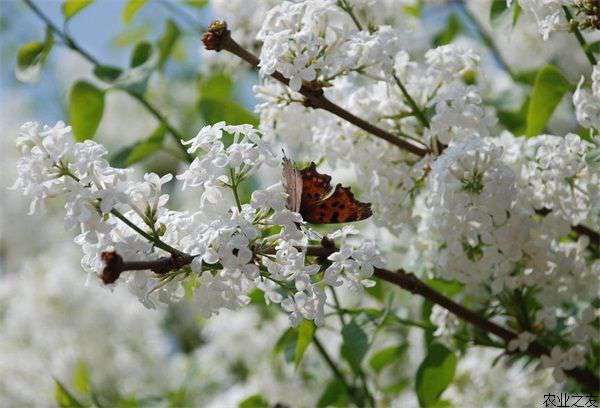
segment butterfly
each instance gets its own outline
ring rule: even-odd
[[[333,190],[330,183],[331,177],[316,171],[316,164],[312,161],[309,166],[301,170],[295,168],[291,161],[287,157],[283,157],[283,182],[284,190],[288,196],[286,206],[289,210],[300,213],[305,221],[315,224],[343,223],[363,220],[372,216],[371,204],[357,201],[350,189],[339,184]]]

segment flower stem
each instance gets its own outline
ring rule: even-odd
[[[338,2],[338,6],[343,10],[350,16],[358,30],[362,32],[363,28],[360,22],[356,16],[353,11],[353,7],[349,4],[348,4],[347,0],[339,0]]]
[[[334,287],[330,287],[336,308],[337,314],[339,316],[340,322],[342,327],[346,325],[346,323],[344,317],[343,309],[340,302]]]
[[[588,47],[586,41],[573,18],[572,14],[567,6],[562,6],[565,16],[571,27],[571,30],[575,36],[586,56],[591,65],[594,66],[598,63],[592,51]]]
[[[315,335],[313,338],[313,342],[315,345],[317,350],[325,362],[329,367],[336,378],[342,383],[344,387],[347,391],[349,396],[357,407],[363,407],[363,402],[360,397],[356,395],[356,390],[348,382],[337,365],[330,356],[319,339]]]
[[[422,110],[419,107],[409,93],[403,84],[394,72],[392,75],[396,84],[397,84],[405,98],[407,102],[410,106],[413,114],[414,114],[424,127],[429,127],[429,121]]]
[[[113,215],[123,222],[136,232],[145,238],[154,245],[159,248],[164,250],[170,254],[178,256],[182,255],[182,252],[176,249],[157,238],[152,236],[144,231],[127,218],[126,216],[116,209],[114,207],[111,211],[112,216]]]
[[[501,53],[493,39],[475,16],[471,12],[465,4],[463,0],[455,0],[462,13],[474,27],[482,41],[489,50],[500,67],[514,79],[515,79],[515,75]]]
[[[237,208],[240,213],[242,212],[242,208],[241,201],[239,197],[238,188],[238,180],[236,180],[235,174],[234,170],[230,168],[231,185],[230,186],[232,190],[235,201]]]

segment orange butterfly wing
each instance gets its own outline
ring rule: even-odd
[[[313,161],[305,169],[297,170],[288,158],[284,157],[283,162],[283,183],[284,189],[288,196],[286,205],[288,209],[300,213],[305,221],[315,224],[342,223],[364,220],[372,215],[371,203],[363,203],[355,199],[351,189],[337,184],[332,193],[331,176],[316,172],[316,165]]]

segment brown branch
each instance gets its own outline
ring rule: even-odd
[[[178,270],[191,263],[194,257],[186,254],[178,255],[174,254],[149,261],[124,261],[120,255],[114,251],[107,251],[101,253],[101,258],[105,265],[100,277],[104,284],[110,284],[115,282],[120,276],[122,272],[129,271],[150,270],[158,275],[165,274],[169,272]]]
[[[390,133],[361,119],[328,99],[324,96],[323,91],[318,85],[304,82],[300,90],[301,94],[306,98],[305,105],[310,107],[323,109],[337,116],[375,136],[387,141],[403,149],[422,157],[431,152],[397,137]],[[214,21],[203,35],[202,40],[207,50],[219,51],[224,50],[232,53],[247,62],[254,68],[259,68],[260,59],[234,41],[225,21]],[[579,235],[586,235],[590,237],[591,243],[598,247],[600,243],[600,234],[585,226],[578,225],[571,228]],[[289,80],[276,70],[271,76],[278,81],[286,85],[290,84]],[[438,143],[438,149],[441,153],[446,146]]]
[[[507,329],[483,317],[440,293],[429,286],[413,274],[403,270],[393,271],[381,268],[375,268],[374,276],[381,280],[385,281],[426,299],[444,308],[462,320],[488,333],[496,335],[507,343],[517,337],[517,333]],[[122,272],[130,270],[150,270],[159,275],[180,269],[192,262],[194,256],[186,254],[179,255],[175,254],[168,257],[163,257],[150,261],[137,261],[125,262],[120,255],[113,251],[102,253],[102,259],[105,263],[101,278],[105,284],[116,282]],[[597,392],[600,388],[600,380],[591,370],[575,368],[577,369],[565,370],[566,374],[581,385],[586,391]],[[331,240],[324,238],[320,246],[309,246],[305,248],[307,256],[315,256],[320,264],[338,249]],[[547,347],[534,340],[525,352],[530,356],[538,358],[551,353]],[[265,255],[275,253],[275,247],[265,247],[255,248],[255,253]]]
[[[429,153],[429,150],[399,138],[392,134],[358,117],[326,98],[321,87],[316,83],[308,83],[304,82],[299,92],[305,97],[305,106],[325,110],[339,117],[371,134],[388,142],[400,148],[408,151],[418,156],[422,157]],[[225,50],[235,55],[249,63],[253,68],[258,68],[260,61],[257,57],[242,47],[232,38],[225,22],[221,21],[215,21],[209,26],[208,30],[203,36],[202,40],[207,50],[218,51]],[[278,81],[286,85],[290,83],[281,73],[276,71],[270,75]]]
[[[508,343],[517,337],[516,333],[486,319],[433,289],[411,273],[400,270],[393,272],[387,269],[375,268],[374,276],[382,280],[400,287],[412,293],[420,296],[444,308],[459,318],[484,331],[496,335]],[[583,386],[586,390],[596,392],[600,387],[600,381],[596,375],[587,369],[578,369],[565,370],[566,374]],[[315,256],[322,260],[338,250],[335,246],[329,244],[322,246],[311,246],[307,248],[307,255]],[[526,351],[530,355],[538,358],[544,355],[549,355],[550,351],[544,346],[534,340]]]

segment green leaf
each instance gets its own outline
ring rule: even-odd
[[[46,36],[44,42],[36,41],[27,43],[21,46],[17,52],[17,63],[15,69],[15,75],[19,81],[26,82],[35,82],[38,78],[42,67],[53,45],[53,36],[52,31],[48,29],[46,32]]]
[[[350,365],[353,371],[356,373],[362,372],[361,364],[367,352],[369,347],[367,335],[354,319],[350,323],[344,326],[342,330],[342,338],[341,355]]]
[[[127,156],[125,164],[129,166],[142,160],[146,158],[160,150],[162,146],[164,138],[166,134],[166,128],[163,126],[159,126],[150,136],[149,138],[145,140],[134,145],[134,146]]]
[[[84,81],[77,81],[71,89],[69,97],[69,116],[75,140],[80,141],[93,138],[100,123],[103,114],[104,106],[104,92],[88,82]]]
[[[462,25],[459,18],[456,14],[452,14],[447,18],[445,29],[434,37],[433,42],[435,46],[439,46],[444,45],[451,43],[454,38],[462,31]]]
[[[585,47],[587,51],[589,51],[596,54],[599,53],[600,53],[600,41],[596,41],[594,42],[588,43]]]
[[[418,0],[412,5],[407,5],[402,7],[402,11],[407,14],[411,16],[419,18],[422,14],[424,4],[423,0]]]
[[[336,407],[348,407],[348,397],[346,388],[344,384],[335,378],[334,380],[330,381],[323,392],[320,397],[317,403],[317,408]]]
[[[17,53],[17,63],[18,67],[23,69],[36,64],[39,62],[43,55],[44,49],[45,51],[44,43],[39,41],[34,41],[25,44],[20,47]]]
[[[210,98],[222,100],[230,99],[233,95],[233,81],[230,76],[222,73],[217,73],[202,79],[199,84],[199,92],[201,98]]]
[[[147,139],[137,142],[123,148],[111,157],[110,162],[111,166],[119,168],[124,168],[141,160],[149,156],[159,150],[162,146],[163,141],[166,134],[166,129],[160,125]]]
[[[600,167],[600,147],[596,147],[587,152],[585,159],[588,165],[594,168]]]
[[[457,362],[457,358],[452,352],[442,345],[437,343],[432,343],[429,347],[427,355],[417,370],[415,384],[417,396],[421,407],[430,407],[438,401],[443,392],[453,380]]]
[[[165,28],[161,37],[157,42],[157,46],[159,54],[158,61],[158,69],[162,68],[168,59],[171,53],[176,42],[180,36],[181,32],[175,22],[169,19],[165,24]]]
[[[398,394],[403,391],[409,386],[411,382],[409,379],[405,378],[401,378],[392,384],[384,387],[382,391],[387,394]]]
[[[74,16],[82,10],[92,4],[95,0],[64,0],[61,7],[62,13],[65,19],[68,20]]]
[[[514,1],[509,9],[506,0],[492,0],[490,8],[490,16],[489,16],[492,27],[498,27],[501,21],[509,15],[509,10],[513,9],[512,10],[511,17],[511,21],[513,28],[516,24],[521,14],[521,8],[517,1]]]
[[[149,0],[129,0],[126,4],[122,12],[122,18],[125,23],[131,22],[135,16],[140,10]]]
[[[518,136],[524,134],[526,130],[527,120],[527,115],[529,103],[529,96],[524,101],[522,105],[519,110],[515,111],[508,111],[499,109],[497,113],[498,118],[501,124],[505,126],[509,131]]]
[[[526,136],[530,137],[535,136],[543,132],[553,112],[562,99],[565,93],[572,89],[571,85],[563,75],[558,68],[552,65],[545,65],[539,72],[537,76],[531,93],[527,116],[527,123]]]
[[[215,74],[201,80],[199,84],[199,90],[200,96],[198,102],[198,109],[206,123],[213,124],[222,121],[233,124],[251,124],[256,126],[258,123],[258,118],[251,112],[241,105],[233,101],[233,83],[230,76],[222,74]]]
[[[518,1],[513,1],[513,6],[512,4],[513,9],[512,18],[512,26],[515,27],[522,13],[522,9]]]
[[[206,7],[209,3],[209,0],[186,0],[184,1],[186,5],[197,8],[202,8]]]
[[[132,52],[130,63],[130,67],[133,68],[137,67],[147,62],[152,55],[153,51],[153,47],[149,42],[145,41],[140,41],[135,47]]]
[[[427,285],[446,296],[451,297],[461,292],[464,286],[460,282],[453,280],[446,280],[438,278],[435,278],[426,280]]]
[[[132,150],[134,149],[137,143],[132,145],[124,147],[111,156],[109,162],[112,167],[123,168],[127,167],[127,159]]]
[[[73,375],[73,386],[75,390],[82,394],[86,395],[91,392],[91,383],[89,371],[88,367],[84,361],[79,361],[75,367]]]
[[[83,408],[84,405],[75,398],[63,385],[63,384],[56,379],[54,379],[55,383],[55,400],[58,406],[62,408]]]
[[[490,6],[490,22],[494,25],[501,19],[506,12],[507,12],[508,8],[506,0],[493,0]]]
[[[109,83],[113,82],[119,78],[123,72],[121,68],[105,65],[98,65],[94,68],[93,72],[96,77],[105,82]]]
[[[276,343],[273,350],[273,354],[283,353],[286,361],[289,362],[294,361],[296,349],[296,344],[298,336],[298,330],[295,328],[288,328],[280,337]]]
[[[269,408],[269,404],[267,400],[262,395],[258,394],[249,397],[240,402],[238,406],[240,408]]]
[[[539,72],[538,70],[528,70],[526,71],[519,71],[514,74],[514,79],[519,82],[524,84],[533,86],[535,82],[537,76]]]
[[[242,124],[251,124],[257,127],[258,123],[258,118],[244,107],[237,103],[229,100],[222,100],[210,98],[201,98],[198,104],[198,108],[204,119],[208,124],[212,124],[223,121],[233,125]]]
[[[303,358],[305,352],[307,348],[312,342],[316,327],[313,321],[309,320],[303,320],[298,327],[298,334],[295,351],[294,358],[294,363],[297,368]]]
[[[398,346],[393,346],[377,351],[370,359],[369,363],[375,372],[380,372],[383,368],[396,362],[401,358],[406,350],[406,345],[402,345]]]

